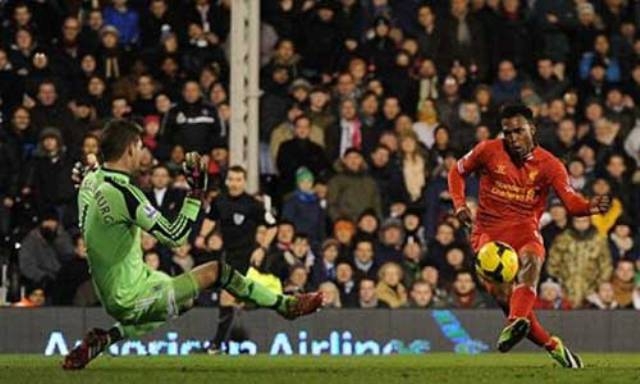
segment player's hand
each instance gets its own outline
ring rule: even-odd
[[[189,195],[197,198],[201,198],[203,193],[207,188],[208,181],[207,168],[207,161],[200,156],[197,152],[190,152],[185,155],[185,160],[182,165],[183,171],[186,177],[187,182],[191,188]]]
[[[472,224],[472,217],[470,209],[469,209],[466,205],[456,210],[455,215],[461,223],[463,225],[468,228],[470,228]]]
[[[77,162],[72,169],[72,173],[71,178],[74,184],[74,186],[77,190],[82,182],[82,181],[87,174],[97,169],[99,165],[98,160],[95,154],[90,153],[86,157],[83,162]]]
[[[611,197],[608,195],[594,195],[590,200],[590,208],[591,214],[604,214],[610,209],[611,205]]]

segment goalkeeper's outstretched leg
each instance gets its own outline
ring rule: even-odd
[[[83,338],[82,342],[67,355],[62,368],[71,370],[83,368],[112,344],[126,338],[141,336],[156,329],[170,319],[177,317],[191,308],[194,299],[200,291],[209,288],[225,289],[240,300],[251,302],[260,307],[273,309],[283,317],[289,320],[315,312],[322,306],[322,293],[314,293],[294,295],[286,295],[276,294],[263,286],[245,277],[225,263],[214,261],[202,265],[187,274],[172,278],[160,273],[155,273],[150,276],[144,292],[141,292],[134,308],[125,311],[107,308],[108,313],[121,321],[109,330],[93,329]]]

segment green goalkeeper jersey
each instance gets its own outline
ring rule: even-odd
[[[200,208],[200,200],[185,198],[180,213],[173,222],[169,222],[149,201],[139,188],[131,184],[129,175],[102,167],[86,176],[81,185],[78,198],[80,227],[86,243],[89,263],[94,283],[102,303],[109,309],[115,310],[132,308],[135,304],[139,292],[152,277],[154,272],[144,264],[141,246],[141,230],[147,231],[164,244],[173,247],[186,243],[192,224],[196,219]]]

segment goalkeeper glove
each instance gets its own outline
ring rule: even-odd
[[[80,189],[79,188],[84,178],[89,173],[97,169],[99,165],[96,155],[90,153],[85,157],[84,161],[76,162],[72,170],[71,178],[76,189]]]

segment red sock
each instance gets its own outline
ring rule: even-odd
[[[555,342],[551,338],[550,334],[545,330],[538,320],[533,310],[528,317],[530,324],[530,331],[528,335],[529,340],[541,347],[543,346],[546,348],[549,343],[551,349],[555,346]]]
[[[514,289],[511,295],[509,305],[510,310],[508,320],[511,321],[517,318],[523,317],[528,318],[532,311],[535,301],[536,294],[533,289],[523,284],[521,284]]]

